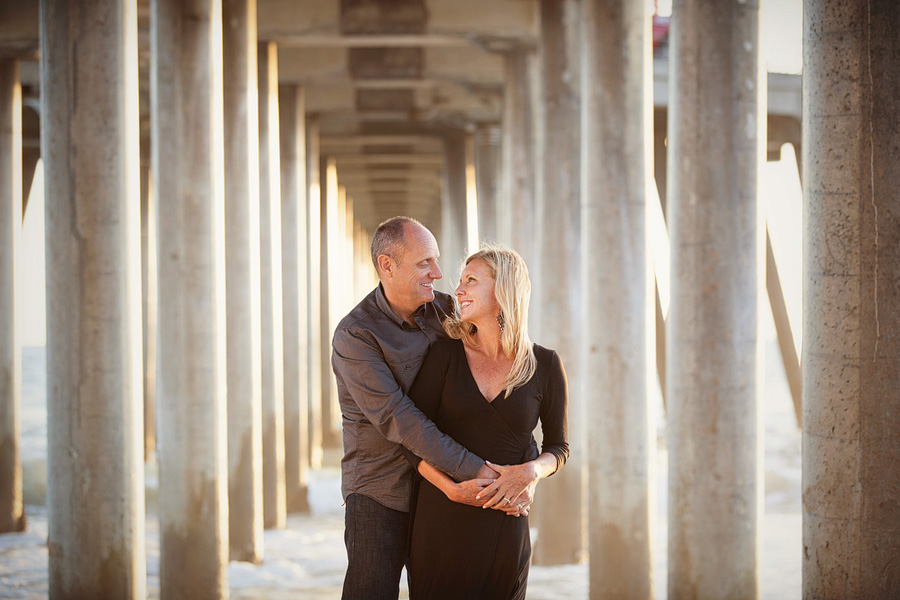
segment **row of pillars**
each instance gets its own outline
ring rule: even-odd
[[[541,31],[537,61],[522,53],[508,54],[496,235],[521,251],[534,271],[535,340],[560,352],[569,374],[572,457],[564,470],[539,486],[535,561],[550,564],[590,559],[591,598],[650,597],[654,438],[647,395],[651,276],[646,260],[645,209],[652,182],[649,18],[642,2],[566,0],[540,3]],[[804,206],[804,595],[888,598],[898,594],[898,506],[892,478],[900,445],[898,280],[900,216],[891,196],[897,177],[898,53],[889,40],[900,25],[900,8],[889,2],[805,0],[803,140]],[[672,298],[666,325],[669,464],[668,597],[757,597],[761,484],[758,327],[764,246],[757,183],[764,141],[764,78],[760,76],[758,4],[675,0],[672,19],[666,210],[671,248]],[[109,40],[100,26],[79,30],[83,9],[46,1],[42,15],[42,84],[47,183],[51,591],[52,595],[143,596],[143,525],[140,396],[138,209],[120,199],[138,197],[135,76],[124,65],[136,66],[133,4],[103,6]],[[164,596],[217,597],[226,593],[228,499],[224,410],[225,375],[244,368],[248,399],[257,395],[252,356],[234,369],[220,337],[228,330],[221,300],[231,290],[228,186],[222,173],[253,160],[222,157],[229,104],[217,106],[215,90],[222,84],[220,8],[161,1],[154,6],[154,115],[153,198],[158,198],[159,356],[161,579]],[[309,171],[308,249],[321,247],[318,168]],[[307,315],[320,315],[331,290],[309,290]],[[241,462],[235,440],[260,433],[228,429],[228,464]],[[326,386],[323,362],[309,362],[308,380]],[[321,341],[324,322],[311,317],[307,339]],[[315,273],[328,258],[308,261],[307,282],[322,281]],[[442,216],[464,223],[455,200]],[[5,249],[15,238],[1,210]],[[241,292],[258,288],[251,268]],[[248,296],[247,315],[264,301]],[[100,65],[79,55],[108,57]]]
[[[152,162],[141,166],[138,116],[137,3],[103,2],[86,5],[47,1],[41,7],[42,144],[46,177],[49,569],[51,597],[146,597],[143,460],[156,449],[159,457],[160,589],[164,597],[226,597],[228,559],[262,561],[262,528],[284,526],[286,512],[308,510],[307,470],[321,466],[326,428],[334,437],[336,395],[323,395],[323,380],[330,379],[329,350],[320,340],[327,329],[328,273],[321,265],[325,254],[364,253],[369,239],[337,192],[320,190],[317,125],[308,123],[301,86],[279,86],[275,44],[257,44],[255,0],[201,3],[159,2],[152,7]],[[0,389],[2,428],[0,515],[4,532],[24,526],[18,424],[20,358],[14,307],[15,251],[21,223],[21,93],[16,59],[2,61],[2,228]],[[356,283],[369,289],[374,285],[371,270],[360,268]],[[339,220],[343,229],[322,231],[324,224]]]
[[[648,400],[648,347],[652,348],[653,278],[646,262],[645,203],[653,196],[649,18],[642,3],[624,1],[540,2],[540,46],[535,66],[522,54],[509,54],[504,112],[502,180],[498,220],[500,235],[526,256],[535,279],[535,340],[561,351],[572,391],[568,427],[574,452],[565,469],[540,486],[533,521],[538,531],[534,560],[545,565],[590,559],[590,598],[651,598],[651,540],[654,518],[654,433]],[[804,209],[803,518],[804,597],[893,597],[900,593],[900,533],[894,480],[900,443],[900,371],[898,286],[900,215],[892,195],[900,176],[897,126],[900,55],[891,37],[900,27],[900,6],[890,2],[806,0],[804,9],[803,138]],[[765,82],[759,58],[759,3],[675,1],[671,20],[667,148],[666,213],[671,255],[671,302],[666,323],[668,451],[668,598],[758,598],[762,484],[761,355],[758,332],[765,282],[765,230],[758,185],[760,164],[765,158]]]

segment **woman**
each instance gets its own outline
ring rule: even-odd
[[[524,599],[531,551],[526,496],[519,493],[555,472],[568,458],[566,434],[567,385],[562,364],[556,352],[531,343],[526,332],[530,285],[526,264],[516,252],[493,244],[468,257],[456,292],[459,314],[446,320],[443,326],[452,339],[434,343],[409,394],[419,407],[441,430],[487,461],[502,475],[493,484],[489,479],[459,484],[421,460],[416,467],[424,477],[414,504],[409,564],[410,596],[413,600],[475,598],[491,599]],[[539,456],[532,433],[540,418],[543,434],[543,451]],[[472,500],[472,485],[482,488],[478,507],[459,502]],[[524,515],[521,519],[506,515],[503,511]]]

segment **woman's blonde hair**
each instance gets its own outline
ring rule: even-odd
[[[531,287],[527,266],[521,256],[513,250],[500,244],[490,243],[483,243],[478,251],[468,256],[465,261],[465,266],[477,259],[483,260],[488,266],[494,279],[494,295],[500,307],[498,321],[502,323],[501,330],[501,348],[506,355],[514,358],[513,365],[504,385],[505,391],[504,397],[508,397],[514,389],[527,383],[535,373],[536,363],[532,345],[528,335],[528,315]],[[477,329],[475,325],[461,320],[458,307],[456,313],[444,321],[443,326],[450,337],[462,340],[464,344],[475,347],[473,336]]]

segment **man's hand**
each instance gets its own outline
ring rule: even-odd
[[[478,507],[482,506],[483,501],[477,498],[478,493],[487,486],[494,482],[494,478],[478,478],[460,482],[454,485],[445,492],[449,499],[454,502]]]
[[[489,466],[487,462],[479,469],[476,475],[476,479],[489,479],[493,480],[500,476],[499,472]]]

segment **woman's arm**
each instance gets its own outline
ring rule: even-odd
[[[503,466],[486,463],[501,475],[496,481],[479,492],[476,498],[484,501],[484,508],[501,508],[505,505],[515,506],[519,503],[530,505],[538,481],[553,474],[565,463],[569,453],[567,437],[567,418],[568,392],[566,376],[561,360],[556,352],[552,352],[548,377],[541,402],[540,417],[543,434],[542,454],[533,460],[519,465]]]

